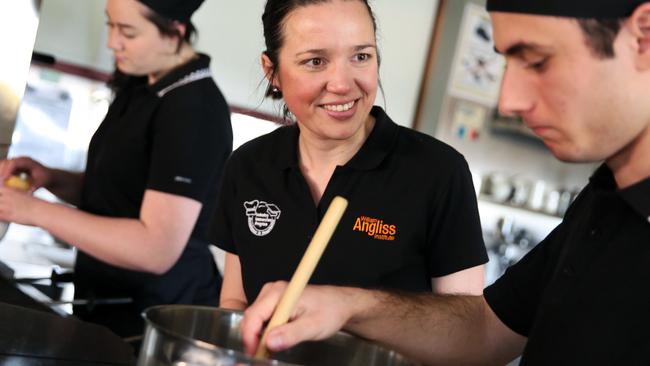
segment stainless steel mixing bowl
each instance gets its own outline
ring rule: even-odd
[[[149,366],[175,365],[179,366],[272,365],[353,365],[398,366],[417,365],[399,354],[386,348],[346,333],[340,332],[325,340],[314,342],[305,342],[289,350],[272,355],[274,360],[256,360],[244,354],[239,326],[243,316],[241,312],[209,307],[182,305],[167,305],[149,308],[143,313],[146,323],[146,331],[139,357],[138,366]]]

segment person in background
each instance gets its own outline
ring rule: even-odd
[[[381,108],[374,105],[379,83],[379,54],[377,49],[375,19],[366,0],[292,1],[268,0],[262,17],[266,47],[260,59],[268,84],[267,96],[285,101],[285,116],[292,123],[246,144],[234,152],[227,165],[211,232],[211,242],[227,251],[220,307],[242,310],[254,301],[265,283],[290,278],[331,201],[337,195],[348,198],[349,205],[311,279],[311,283],[344,285],[368,288],[387,288],[430,293],[481,293],[484,286],[483,265],[487,260],[471,176],[464,158],[449,146],[431,137],[397,125]]]
[[[425,364],[490,365],[504,364],[523,353],[520,365],[650,365],[650,311],[650,294],[645,289],[650,280],[650,93],[650,2],[638,0],[577,0],[569,2],[488,0],[487,6],[493,22],[495,47],[507,60],[499,104],[502,114],[521,116],[558,159],[569,162],[604,161],[567,212],[563,221],[548,237],[479,296],[421,296],[327,286],[307,288],[299,304],[293,321],[270,332],[267,347],[277,351],[304,340],[324,338],[341,328],[390,346]],[[242,324],[243,337],[249,351],[256,347],[263,321],[269,318],[285,284],[275,283],[264,288],[256,303],[249,307]]]
[[[143,333],[143,323],[139,314],[147,307],[159,304],[194,304],[217,305],[221,279],[206,239],[206,222],[216,197],[223,166],[232,149],[232,136],[229,108],[211,76],[208,56],[195,51],[190,42],[194,29],[189,19],[203,0],[108,0],[106,6],[108,30],[108,47],[113,51],[116,63],[115,96],[106,116],[91,140],[85,173],[77,173],[50,169],[27,157],[20,157],[0,162],[0,177],[27,172],[33,189],[46,188],[64,201],[77,207],[47,202],[8,188],[0,188],[0,220],[38,226],[79,249],[75,267],[75,298],[90,300],[89,306],[76,306],[73,313],[83,319],[106,325],[119,335],[130,336]],[[94,301],[117,298],[132,300],[126,305],[93,305]]]

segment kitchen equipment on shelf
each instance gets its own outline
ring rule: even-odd
[[[507,268],[517,262],[539,242],[538,238],[526,228],[519,223],[515,221],[515,217],[508,214],[497,219],[495,227],[491,230],[486,232],[485,238],[486,246],[490,260],[487,266],[486,283],[490,284],[503,274]]]
[[[547,182],[541,180],[537,180],[533,185],[531,191],[527,204],[530,209],[538,211],[542,210],[544,206],[547,188]]]
[[[201,306],[179,305],[168,305],[149,308],[142,314],[147,324],[137,366],[190,365],[196,366],[233,365],[279,366],[290,365],[333,365],[396,366],[417,365],[395,352],[378,345],[346,333],[340,332],[325,340],[313,342],[304,342],[288,350],[273,354],[273,359],[255,359],[243,353],[243,345],[239,329],[243,314],[237,311]]]
[[[579,190],[575,188],[572,189],[559,187],[555,184],[541,179],[534,180],[517,174],[510,176],[505,173],[499,172],[483,174],[480,186],[479,199],[484,199],[488,201],[508,206],[512,206],[553,216],[562,217],[576,196]]]
[[[511,179],[512,185],[512,191],[510,199],[510,204],[517,206],[525,206],[529,198],[531,189],[531,182],[527,179],[523,177],[516,176]]]
[[[481,194],[487,197],[496,202],[506,202],[510,199],[512,192],[512,186],[509,179],[506,175],[498,173],[491,173],[483,176],[483,179],[481,185]]]

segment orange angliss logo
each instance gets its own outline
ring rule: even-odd
[[[382,220],[365,216],[361,216],[356,219],[353,227],[353,231],[364,232],[375,239],[382,240],[388,240],[390,241],[395,240],[395,236],[397,232],[396,225],[387,224]]]

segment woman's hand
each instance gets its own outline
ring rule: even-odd
[[[44,203],[44,201],[34,197],[30,194],[16,189],[5,187],[0,187],[0,221],[12,222],[27,225],[35,225],[32,220],[34,211],[38,205]]]
[[[28,157],[19,157],[0,161],[0,180],[3,182],[12,175],[16,175],[23,172],[28,174],[31,187],[29,191],[30,193],[41,187],[47,187],[52,183],[53,177],[52,170],[44,166],[38,162]]]

